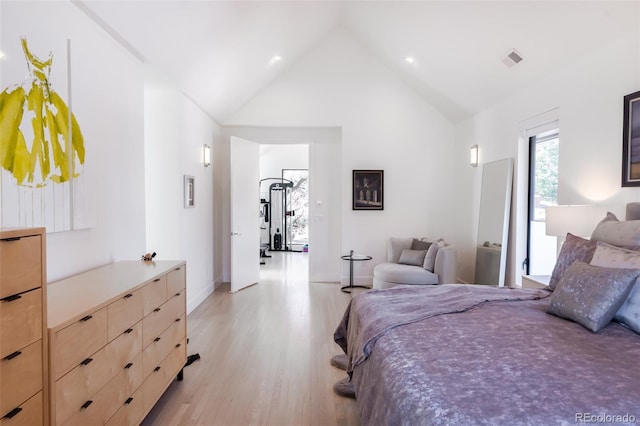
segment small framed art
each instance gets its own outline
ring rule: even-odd
[[[623,145],[622,172],[622,187],[633,186],[640,186],[640,91],[624,96]]]
[[[352,191],[352,210],[383,210],[384,170],[353,170]]]
[[[191,208],[195,207],[195,195],[194,180],[195,180],[194,176],[184,175],[184,208]]]

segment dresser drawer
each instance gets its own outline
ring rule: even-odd
[[[41,239],[40,235],[20,237],[5,239],[0,239],[0,258],[2,261],[2,266],[0,269],[0,299],[14,294],[19,293],[42,286],[42,271],[43,265]]]
[[[43,392],[40,391],[21,406],[1,414],[4,417],[0,418],[0,426],[38,426],[44,424],[43,411]]]
[[[16,350],[26,346],[42,338],[42,289],[38,289],[16,295],[10,300],[6,299],[0,302],[0,332],[0,358],[3,358]]]
[[[141,324],[139,323],[133,327],[129,333],[124,333],[99,351],[87,358],[80,364],[56,382],[55,394],[57,403],[56,422],[60,424],[81,409],[82,405],[92,398],[94,394],[119,373],[124,370],[128,363],[133,363],[136,358],[139,360],[130,368],[135,368],[134,373],[140,367],[141,341]],[[95,407],[91,412],[96,412]]]
[[[133,393],[139,386],[142,380],[142,367],[141,363],[137,362],[127,369],[123,369],[108,383],[92,396],[86,399],[78,409],[65,421],[61,424],[70,426],[85,425],[102,425],[107,422]]]
[[[158,278],[147,284],[142,288],[143,294],[143,304],[144,308],[143,312],[145,316],[164,303],[167,299],[167,278],[166,275]]]
[[[26,347],[14,352],[0,360],[0,377],[2,377],[0,384],[0,412],[3,415],[21,404],[34,395],[43,388],[43,382],[42,341],[39,340]]]
[[[180,318],[185,311],[185,293],[183,290],[182,292],[172,297],[164,304],[153,311],[143,319],[143,347],[147,347],[154,339],[162,334],[176,319]]]
[[[143,315],[142,289],[134,292],[128,293],[120,299],[112,303],[108,307],[108,340],[111,341],[133,325],[142,319]]]
[[[169,298],[173,294],[180,292],[185,289],[186,285],[186,267],[182,266],[175,269],[167,274],[167,293]]]
[[[185,315],[183,314],[178,320],[173,322],[161,335],[145,348],[143,354],[143,358],[144,372],[145,376],[149,375],[153,370],[170,352],[174,348],[176,344],[181,342],[186,337],[185,328]]]
[[[107,344],[107,308],[106,307],[89,315],[59,331],[55,332],[50,335],[50,343],[51,363],[55,380],[59,378],[102,347]]]
[[[144,414],[143,393],[142,386],[135,393],[126,399],[123,404],[114,415],[106,424],[108,426],[131,426],[139,424]]]

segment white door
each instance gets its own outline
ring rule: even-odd
[[[231,136],[230,149],[231,229],[231,293],[236,292],[259,281],[260,267],[259,247],[260,243],[260,225],[259,170],[259,144],[254,142]]]

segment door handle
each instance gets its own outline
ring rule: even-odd
[[[231,232],[231,236],[240,236],[244,234],[237,232]]]

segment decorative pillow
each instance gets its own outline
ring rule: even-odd
[[[412,242],[411,249],[414,250],[424,250],[426,251],[432,243],[431,242],[419,240],[414,238]]]
[[[400,256],[398,263],[401,264],[411,265],[418,266],[422,266],[424,261],[427,250],[419,250],[403,249]]]
[[[640,273],[639,269],[628,269],[606,268],[589,265],[581,261],[575,261],[565,271],[550,299],[548,312],[557,316],[569,319],[579,323],[591,331],[597,332],[604,328],[611,320],[627,297],[635,281]]]
[[[579,260],[589,264],[591,260],[596,247],[596,242],[575,236],[572,234],[568,233],[559,255],[551,276],[549,283],[549,290],[553,291],[561,278],[564,272],[574,261]]]
[[[619,221],[614,213],[608,212],[606,217],[597,225],[592,234],[591,240],[605,242],[617,246],[627,247],[634,246],[640,246],[640,220]]]
[[[431,272],[434,272],[435,262],[436,257],[437,253],[440,248],[445,246],[444,240],[440,239],[440,240],[432,242],[427,251],[424,259],[423,268]]]
[[[412,238],[397,238],[391,237],[388,242],[388,252],[387,254],[388,262],[393,263],[398,263],[401,253],[403,249],[410,249],[412,244]]]
[[[640,269],[640,252],[628,250],[612,246],[602,242],[598,242],[590,265],[609,267],[615,268]],[[627,326],[635,332],[640,334],[640,280],[637,280],[629,295],[615,315],[613,319]]]

